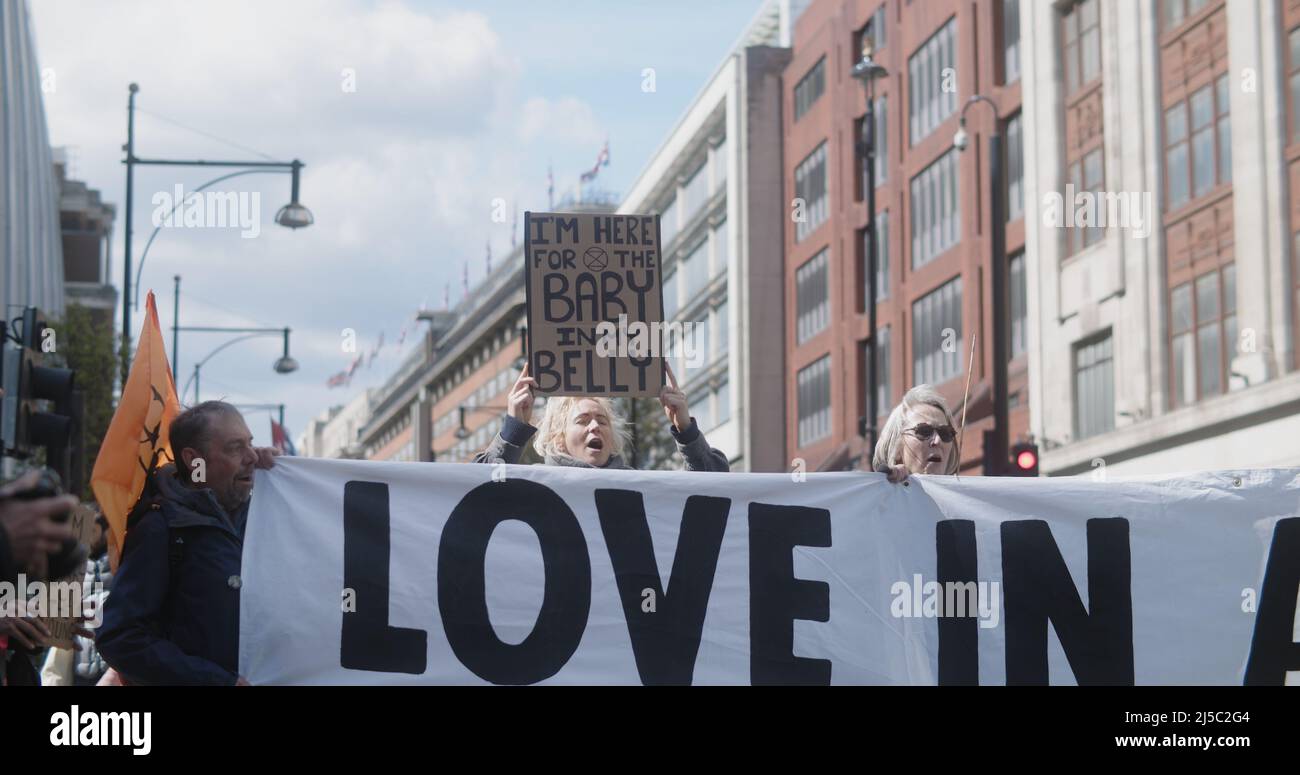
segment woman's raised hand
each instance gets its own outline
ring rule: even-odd
[[[662,387],[659,398],[663,406],[667,417],[679,433],[690,427],[691,418],[685,394],[678,387],[677,382],[670,366],[665,363],[665,367],[668,383]]]
[[[526,364],[512,388],[508,398],[508,415],[524,423],[530,423],[535,399],[535,380],[528,375],[528,365]]]

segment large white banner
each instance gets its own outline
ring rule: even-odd
[[[604,471],[534,466],[367,462],[280,458],[272,471],[258,471],[242,561],[240,672],[255,684],[1077,684],[1300,684],[1297,613],[1300,579],[1300,470],[1250,470],[1128,480],[914,477],[905,487],[868,473],[790,475]]]

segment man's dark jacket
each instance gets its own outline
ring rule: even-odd
[[[104,618],[95,640],[101,654],[129,683],[149,685],[233,685],[237,679],[241,555],[248,503],[228,517],[210,489],[190,489],[176,477],[174,465],[167,465],[155,474],[158,494],[142,501],[143,512],[129,527],[122,557],[103,611]]]

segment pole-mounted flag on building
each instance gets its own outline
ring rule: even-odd
[[[296,449],[287,430],[273,418],[271,420],[271,428],[272,446],[279,450],[285,456],[296,456]]]
[[[180,413],[180,405],[165,349],[153,294],[150,290],[146,304],[146,313],[133,362],[118,404],[99,451],[91,478],[92,489],[109,525],[110,557],[115,568],[124,542],[127,518],[142,493],[147,478],[156,467],[172,462],[173,456],[168,441],[168,431],[171,421]]]
[[[581,182],[586,183],[595,179],[599,173],[601,167],[608,167],[610,160],[609,143],[607,139],[599,154],[596,162],[592,169],[582,173],[580,177]]]

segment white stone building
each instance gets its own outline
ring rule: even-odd
[[[625,213],[660,213],[664,255],[665,320],[698,324],[696,368],[677,358],[671,362],[692,411],[710,443],[730,456],[733,471],[786,471],[784,430],[783,277],[783,220],[781,148],[781,75],[788,58],[793,23],[806,3],[795,0],[766,1],[632,185],[618,210]]]
[[[1300,464],[1300,382],[1295,344],[1297,277],[1294,267],[1300,239],[1300,4],[1289,0],[1084,0],[1052,3],[1023,0],[1020,4],[1027,230],[1031,424],[1041,450],[1041,470],[1051,476],[1100,470],[1119,475]],[[1112,224],[1092,229],[1053,226],[1050,194],[1066,195],[1069,186],[1114,197],[1122,193],[1147,206],[1146,223]]]
[[[0,99],[4,99],[0,117],[0,303],[6,311],[16,306],[36,306],[52,317],[61,317],[64,305],[64,279],[59,211],[60,195],[45,115],[42,88],[43,79],[54,75],[41,73],[35,49],[31,19],[26,0],[0,0]]]
[[[343,405],[334,406],[309,422],[300,448],[302,455],[309,457],[342,458],[362,458],[360,439],[361,430],[369,420],[374,389],[366,389]]]

